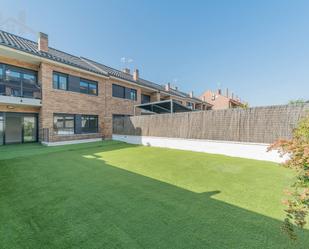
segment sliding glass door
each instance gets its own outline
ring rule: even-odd
[[[37,117],[33,116],[24,116],[23,119],[23,142],[33,142],[37,141]]]
[[[0,145],[4,144],[25,143],[30,142],[34,142],[38,141],[38,114],[18,113],[0,113]]]

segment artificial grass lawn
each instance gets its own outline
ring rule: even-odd
[[[29,248],[33,249],[56,248],[196,248],[244,248],[248,249],[259,248],[309,248],[309,230],[299,232],[299,241],[293,244],[280,230],[281,222],[284,216],[281,203],[284,189],[292,179],[292,172],[273,163],[177,150],[136,146],[111,141],[87,144],[56,147],[45,147],[35,144],[0,147],[0,248]]]

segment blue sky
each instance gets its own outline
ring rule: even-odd
[[[278,104],[283,104],[292,99],[304,98],[309,100],[309,1],[261,1],[220,0],[188,1],[86,1],[28,1],[0,0],[0,28],[36,40],[36,32],[41,31],[48,34],[51,46],[64,51],[89,58],[119,69],[128,66],[132,69],[139,68],[141,77],[163,84],[167,82],[178,85],[181,90],[188,92],[193,90],[196,96],[208,89],[228,88],[243,99],[249,102],[251,106]],[[20,20],[26,24],[29,30],[20,30],[19,25],[7,25],[5,21],[9,18]]]

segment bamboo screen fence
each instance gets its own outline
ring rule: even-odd
[[[301,118],[309,113],[309,104],[303,105],[288,105],[250,108],[246,109],[236,109],[205,111],[168,114],[127,117],[118,117],[113,120],[113,134],[146,136],[167,137],[177,138],[198,139],[234,141],[244,142],[265,143],[271,143],[278,139],[283,139],[290,138],[293,130]]]

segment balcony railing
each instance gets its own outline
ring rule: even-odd
[[[39,85],[37,84],[30,83],[26,82],[17,82],[5,80],[0,80],[0,95],[5,96],[19,97],[26,98],[41,99],[41,89]]]

